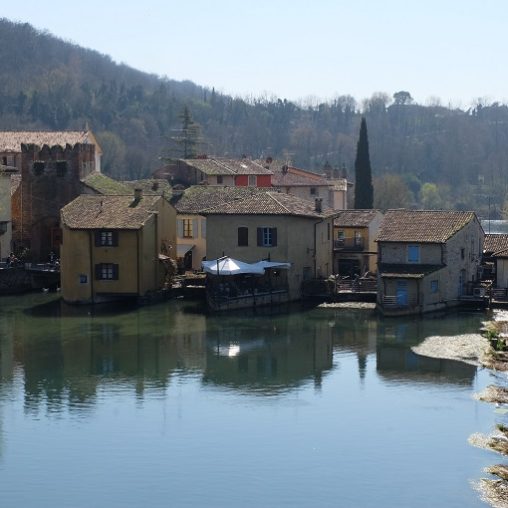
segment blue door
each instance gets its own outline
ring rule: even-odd
[[[403,307],[407,306],[408,304],[408,294],[407,281],[401,280],[402,281],[397,281],[396,296],[397,300],[397,305]]]

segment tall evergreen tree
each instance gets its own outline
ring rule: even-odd
[[[373,191],[372,174],[370,162],[367,128],[365,118],[362,117],[355,161],[355,209],[373,209]]]

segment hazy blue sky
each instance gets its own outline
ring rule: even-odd
[[[391,94],[400,90],[408,90],[419,103],[426,103],[430,97],[440,97],[443,103],[466,107],[479,97],[508,102],[507,28],[508,4],[506,0],[312,0],[121,0],[75,2],[71,0],[21,0],[3,1],[0,16],[26,22],[62,38],[109,55],[115,60],[139,69],[179,80],[189,79],[196,83],[241,96],[266,94],[294,100],[312,96],[328,99],[338,95],[349,94],[360,100],[380,91]]]

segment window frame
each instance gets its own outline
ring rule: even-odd
[[[420,262],[421,257],[420,249],[420,245],[416,244],[411,244],[407,246],[407,262],[413,264],[419,264]]]
[[[95,247],[118,247],[118,231],[107,229],[95,230]]]
[[[99,281],[110,281],[119,279],[119,265],[114,263],[99,263],[95,265],[95,279]]]

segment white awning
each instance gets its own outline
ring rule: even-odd
[[[288,269],[291,267],[291,263],[287,262],[283,262],[271,261],[264,260],[256,263],[255,264],[255,265],[259,265],[263,267],[265,269],[271,269],[269,268],[278,269]]]
[[[182,257],[188,252],[194,248],[196,246],[193,244],[178,244],[177,247],[177,257]]]
[[[264,275],[265,269],[257,264],[251,264],[247,263],[227,257],[214,260],[204,261],[202,263],[203,270],[207,273],[215,275],[227,275],[250,274]]]

